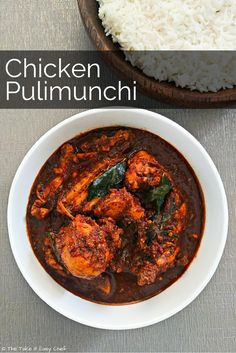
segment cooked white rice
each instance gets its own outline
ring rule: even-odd
[[[196,89],[202,92],[207,91],[217,91],[222,88],[232,88],[236,83],[236,66],[235,53],[231,52],[226,55],[222,52],[222,56],[200,52],[195,56],[191,56],[191,61],[182,53],[176,53],[176,51],[189,50],[195,51],[200,50],[236,50],[236,0],[99,0],[99,14],[107,35],[111,35],[114,42],[118,42],[126,54],[127,59],[135,66],[139,67],[148,75],[160,80],[174,81],[177,86],[186,87],[192,90]],[[150,50],[154,51],[167,50],[175,51],[156,55],[152,54],[145,55],[144,50]]]

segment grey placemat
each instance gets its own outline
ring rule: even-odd
[[[218,168],[224,182],[228,197],[230,213],[230,228],[226,248],[218,270],[209,285],[193,303],[177,315],[159,324],[147,328],[131,331],[103,331],[80,325],[65,318],[53,310],[38,298],[22,277],[14,261],[9,245],[6,221],[6,211],[9,188],[15,172],[25,153],[42,134],[58,122],[77,112],[76,110],[5,110],[0,111],[0,166],[0,191],[1,199],[0,228],[1,232],[0,243],[1,254],[0,259],[0,348],[5,347],[20,349],[20,347],[36,347],[36,351],[45,348],[61,347],[65,346],[68,352],[232,352],[236,352],[236,330],[235,326],[236,318],[235,308],[236,248],[235,202],[236,198],[236,110],[204,110],[200,111],[161,109],[160,112],[179,123],[197,137],[210,154]],[[76,0],[0,0],[0,49],[87,49],[91,48],[78,13]]]

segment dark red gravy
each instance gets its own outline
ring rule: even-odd
[[[47,161],[41,169],[33,185],[29,198],[27,209],[27,226],[29,239],[34,252],[37,258],[43,267],[54,280],[66,289],[76,295],[88,300],[104,304],[122,304],[141,301],[151,297],[161,292],[177,280],[186,270],[197,253],[201,241],[204,228],[205,216],[205,209],[204,200],[201,188],[194,171],[184,157],[171,145],[158,136],[143,130],[127,128],[121,128],[132,131],[135,137],[129,151],[129,153],[142,149],[147,151],[157,158],[157,159],[171,174],[176,184],[183,194],[187,203],[188,209],[190,216],[185,229],[181,235],[180,241],[181,245],[181,253],[188,253],[189,262],[184,266],[176,266],[168,270],[152,284],[141,286],[137,285],[136,276],[130,273],[114,273],[107,271],[112,283],[112,290],[108,297],[94,286],[94,280],[87,280],[74,277],[71,275],[62,276],[58,271],[49,266],[45,260],[45,256],[43,243],[48,230],[52,228],[56,231],[63,225],[68,224],[68,219],[64,216],[53,210],[45,219],[39,220],[31,215],[30,209],[36,198],[36,187],[39,182],[45,184],[52,179],[53,175],[52,169],[58,162],[60,153],[58,149]],[[92,137],[101,135],[101,133],[112,135],[115,131],[122,127],[109,127],[107,128],[97,129],[78,136],[68,141],[76,149],[84,141]],[[80,162],[80,168],[89,167],[89,163],[92,164],[89,160]],[[196,239],[191,236],[196,233],[200,236]]]

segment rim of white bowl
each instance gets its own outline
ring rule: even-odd
[[[39,138],[25,155],[16,172],[12,182],[8,198],[7,217],[8,230],[10,245],[17,265],[26,281],[37,295],[49,306],[64,316],[76,322],[95,328],[111,330],[120,330],[135,329],[153,325],[171,317],[186,307],[197,298],[212,278],[220,262],[226,244],[228,229],[228,206],[227,199],[223,183],[216,167],[210,156],[197,139],[183,127],[170,119],[158,113],[143,109],[124,107],[113,107],[111,108],[106,108],[92,109],[80,112],[62,121],[51,128]],[[196,145],[206,159],[215,176],[219,189],[220,194],[222,201],[224,213],[222,216],[223,223],[221,241],[218,247],[218,251],[212,264],[210,269],[207,270],[207,275],[200,285],[184,302],[182,302],[173,310],[168,311],[160,317],[145,321],[131,324],[123,324],[111,326],[104,325],[100,323],[96,324],[90,320],[76,318],[70,314],[41,294],[40,289],[32,283],[28,272],[23,267],[19,258],[14,242],[13,229],[12,230],[11,210],[13,203],[13,199],[15,191],[15,187],[19,176],[24,168],[28,159],[41,144],[55,131],[79,118],[92,116],[102,112],[111,114],[109,113],[127,110],[138,115],[142,114],[163,121],[178,130],[190,139],[192,143]],[[132,306],[139,305],[139,303],[135,304],[129,304],[125,306]],[[149,301],[154,298],[151,298],[141,302],[141,303]],[[187,159],[190,165],[192,162]],[[35,257],[33,250],[32,253]],[[90,304],[99,305],[94,303]]]

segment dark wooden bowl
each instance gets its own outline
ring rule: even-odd
[[[96,0],[78,0],[78,3],[82,19],[89,35],[97,50],[102,52],[107,51],[112,51],[112,55],[104,55],[104,58],[108,58],[111,65],[122,78],[130,82],[136,81],[140,91],[151,98],[180,106],[194,108],[212,108],[223,107],[236,102],[236,88],[221,90],[216,93],[201,93],[197,91],[191,91],[187,89],[177,88],[174,84],[166,82],[159,82],[147,76],[140,70],[132,66],[129,62],[125,61],[124,55],[117,45],[112,42],[111,38],[106,36],[101,22],[98,16],[98,5]]]

